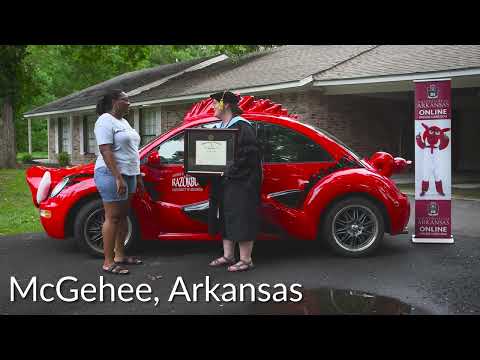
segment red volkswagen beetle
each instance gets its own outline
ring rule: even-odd
[[[401,193],[389,177],[395,172],[401,171],[410,163],[401,158],[393,158],[390,154],[381,152],[375,154],[369,159],[361,159],[353,150],[325,131],[300,122],[279,105],[267,100],[244,96],[240,103],[244,117],[254,124],[262,148],[264,177],[262,188],[260,215],[262,220],[262,230],[258,239],[275,240],[283,237],[311,241],[324,241],[337,253],[349,256],[359,256],[372,253],[380,245],[385,232],[395,235],[405,233],[410,213],[408,197]],[[211,128],[220,121],[213,117],[212,99],[206,99],[194,105],[186,115],[182,125],[159,136],[140,150],[141,170],[144,174],[145,191],[137,192],[132,203],[126,247],[130,247],[140,240],[221,240],[207,234],[208,188],[202,188],[194,177],[184,174],[184,132],[186,128]],[[40,210],[41,223],[49,236],[59,239],[73,237],[81,248],[95,255],[101,255],[103,250],[101,227],[104,218],[103,207],[93,179],[94,163],[67,168],[51,168],[36,166],[27,169],[27,182],[31,190],[34,203]]]

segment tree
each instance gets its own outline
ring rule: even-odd
[[[27,49],[27,54],[23,60],[23,68],[30,76],[23,78],[21,85],[22,89],[17,108],[15,119],[17,150],[25,152],[28,148],[27,121],[23,118],[22,114],[37,107],[124,73],[154,66],[216,55],[225,54],[234,59],[242,55],[267,48],[272,45],[29,45]],[[34,118],[32,122],[32,146],[34,150],[46,151],[48,138],[46,120]]]
[[[274,47],[274,45],[164,45],[160,46],[152,46],[151,51],[151,60],[152,64],[166,64],[181,61],[191,60],[197,58],[206,57],[216,55],[224,54],[234,59],[251,52],[262,50],[267,48]]]
[[[21,91],[23,87],[22,82],[28,77],[28,73],[25,68],[24,63],[24,59],[27,54],[26,46],[19,46],[5,45],[0,47],[0,95],[2,111],[0,121],[0,168],[14,168],[16,165],[16,154],[15,131],[14,120],[16,107],[19,103]]]
[[[25,66],[29,68],[30,78],[24,79],[22,95],[18,107],[15,123],[17,138],[17,151],[24,151],[28,150],[28,138],[27,121],[23,118],[22,114],[34,108],[98,83],[107,80],[123,73],[151,66],[150,57],[151,47],[135,45],[130,46],[90,45],[30,45],[28,49],[28,53],[24,61]],[[33,118],[32,123],[32,149],[46,151],[48,135],[46,119]]]

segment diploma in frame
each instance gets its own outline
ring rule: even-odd
[[[219,175],[225,172],[227,166],[233,163],[237,144],[238,129],[186,129],[185,134],[184,165],[185,173],[192,174],[200,174]]]

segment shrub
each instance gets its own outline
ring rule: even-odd
[[[70,158],[69,154],[65,152],[62,152],[58,154],[57,158],[60,166],[66,166],[70,164]]]
[[[22,163],[26,164],[34,162],[33,161],[33,156],[31,154],[27,153],[28,154],[24,154],[21,158]]]

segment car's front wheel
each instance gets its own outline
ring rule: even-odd
[[[103,257],[103,243],[102,228],[105,218],[104,208],[101,199],[97,199],[89,202],[82,207],[77,214],[74,223],[74,236],[77,246],[83,251],[97,257]],[[131,249],[133,245],[138,239],[138,230],[135,222],[130,214],[127,218],[128,227],[127,234],[125,241],[125,250]]]
[[[323,222],[322,235],[330,247],[335,253],[346,256],[355,257],[363,256],[373,253],[378,247],[382,241],[384,236],[384,220],[380,209],[373,201],[360,197],[350,197],[342,200],[338,202],[331,208],[327,212]]]

